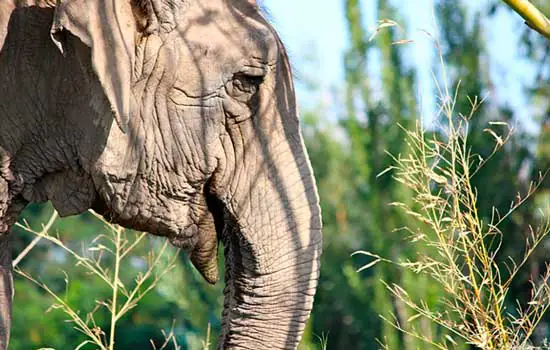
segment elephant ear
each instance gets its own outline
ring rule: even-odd
[[[67,43],[61,33],[66,30],[78,38],[91,49],[91,60],[94,71],[98,78],[112,109],[115,118],[121,130],[125,133],[128,128],[130,109],[132,75],[135,61],[135,24],[130,1],[112,0],[58,0],[55,11],[51,34],[52,39],[61,52],[65,53]]]

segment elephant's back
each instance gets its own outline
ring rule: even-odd
[[[3,46],[5,38],[7,34],[9,20],[12,12],[15,7],[14,0],[7,0],[9,1],[4,1],[0,2],[0,48]]]
[[[53,18],[54,9],[35,6],[27,7],[14,7],[10,12],[7,5],[2,5],[1,15],[3,36],[3,44],[0,50],[0,87],[3,99],[12,94],[16,94],[18,100],[25,95],[29,96],[48,87],[42,85],[53,77],[57,70],[58,74],[62,63],[62,57],[50,38],[50,30]],[[10,13],[6,20],[6,12]],[[44,96],[31,96],[35,98]]]
[[[14,10],[17,8],[48,8],[52,9],[55,5],[55,0],[2,0],[0,3],[0,48],[3,47],[4,41],[6,37],[8,30],[9,23]],[[51,10],[44,12],[52,12]],[[50,15],[50,21],[51,19],[51,13]]]
[[[13,5],[13,0],[5,1],[0,1],[0,50],[0,111],[0,124],[5,127],[0,132],[0,147],[7,149],[5,140],[24,139],[19,134],[30,128],[39,115],[46,115],[50,109],[48,94],[54,86],[59,85],[57,76],[62,68],[63,57],[57,50],[50,37],[50,30],[55,9],[36,6],[25,7]]]
[[[9,49],[12,53],[14,48],[19,50],[36,50],[37,46],[45,48],[50,46],[50,29],[52,24],[54,8],[45,8],[33,6],[29,7],[14,7],[9,2],[4,4],[0,5],[0,37],[1,49],[0,53],[4,53]]]

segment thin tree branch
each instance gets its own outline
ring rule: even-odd
[[[55,222],[58,217],[58,213],[55,209],[54,211],[48,222],[43,228],[40,234],[36,236],[30,244],[14,259],[13,264],[14,269],[20,262],[36,245],[41,240],[43,235],[48,234],[48,232],[51,228]]]
[[[528,0],[501,0],[504,2],[516,12],[525,19],[525,23],[531,28],[547,38],[550,39],[550,20],[534,5]]]

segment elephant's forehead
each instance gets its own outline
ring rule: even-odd
[[[244,60],[259,59],[267,63],[271,63],[277,59],[278,53],[278,47],[275,35],[268,24],[255,7],[251,7],[245,0],[228,1],[220,0],[210,0],[212,1],[197,2],[186,11],[183,20],[178,26],[179,35],[192,54],[195,59],[202,58],[208,62],[208,57],[224,65],[238,64]]]
[[[197,3],[186,10],[184,18],[178,23],[176,38],[175,49],[178,53],[178,84],[181,89],[194,96],[207,95],[222,86],[235,74],[243,71],[246,67],[262,65],[273,65],[278,59],[280,55],[277,38],[269,25],[256,9],[251,7],[245,0],[237,0],[233,3],[221,0],[212,0]],[[248,11],[243,11],[243,6]]]

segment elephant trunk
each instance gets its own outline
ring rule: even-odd
[[[238,348],[253,349],[296,349],[311,310],[319,273],[321,242],[321,233],[318,210],[312,211],[308,203],[291,200],[296,210],[286,209],[293,214],[277,206],[272,196],[264,194],[255,194],[262,203],[258,203],[257,212],[250,215],[260,215],[253,225],[241,226],[238,219],[232,218],[234,224],[230,232],[226,232],[224,239],[226,266],[226,282],[222,333],[219,346],[224,349]]]
[[[264,114],[250,125],[245,123],[234,126],[248,143],[241,148],[236,137],[232,145],[237,152],[235,164],[244,164],[231,176],[235,179],[230,186],[231,190],[223,204],[225,224],[222,237],[225,249],[226,276],[225,297],[222,325],[219,347],[225,349],[295,349],[299,342],[311,310],[319,274],[322,243],[319,201],[310,165],[299,129],[298,120],[295,115],[282,119],[279,112],[275,120]]]

